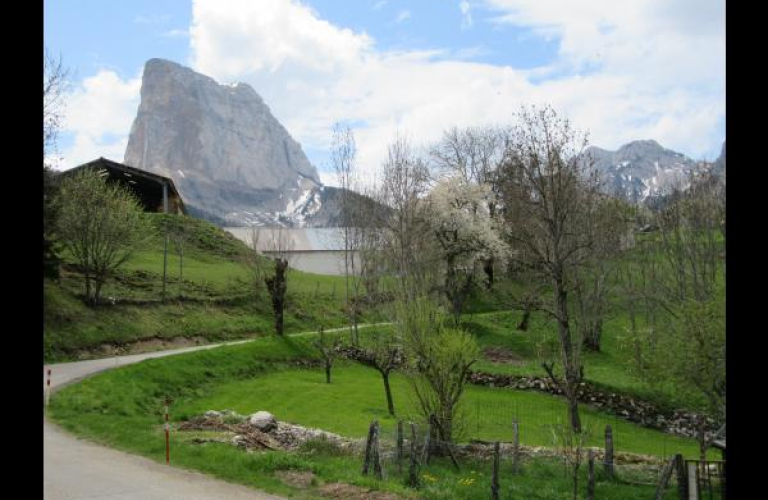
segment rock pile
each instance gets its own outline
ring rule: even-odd
[[[250,415],[241,415],[231,410],[218,411],[214,410],[208,410],[201,416],[193,418],[183,423],[178,428],[183,431],[196,430],[203,430],[229,432],[234,434],[231,440],[232,444],[248,449],[269,449],[296,450],[309,441],[321,439],[327,441],[341,450],[349,450],[353,451],[360,447],[362,440],[349,439],[323,430],[304,427],[299,425],[278,421],[270,412],[260,411]]]

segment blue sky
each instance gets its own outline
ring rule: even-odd
[[[75,76],[58,147],[63,169],[102,155],[120,161],[138,104],[142,64],[155,56],[185,64],[224,83],[242,80],[252,85],[321,171],[325,168],[333,124],[337,121],[354,122],[362,166],[373,174],[396,133],[407,133],[417,145],[435,140],[446,127],[506,122],[521,104],[551,104],[571,118],[577,128],[590,130],[591,143],[611,150],[631,140],[652,138],[691,157],[713,159],[719,152],[725,129],[725,67],[724,0],[638,0],[628,3],[606,0],[416,0],[341,1],[337,0],[222,0],[105,2],[93,0],[44,1],[44,35],[47,48],[60,55]]]

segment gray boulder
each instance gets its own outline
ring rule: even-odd
[[[263,432],[268,432],[278,427],[277,421],[274,416],[270,413],[265,411],[260,411],[251,415],[248,421],[250,425]]]

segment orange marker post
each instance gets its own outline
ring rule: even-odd
[[[47,372],[46,388],[45,393],[45,406],[48,406],[50,397],[51,379],[51,369],[48,369]]]
[[[165,416],[165,422],[164,427],[165,431],[166,451],[166,464],[169,465],[170,463],[170,457],[169,434],[170,430],[169,417],[169,410],[170,398],[166,397],[164,410]]]

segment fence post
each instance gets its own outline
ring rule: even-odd
[[[654,497],[654,500],[661,500],[668,485],[673,470],[676,462],[675,458],[671,458],[667,463],[662,471],[659,483],[657,486]]]
[[[379,480],[383,479],[382,471],[380,462],[379,445],[379,426],[378,421],[374,421],[373,441],[372,450],[373,460],[373,467],[374,477]]]
[[[371,454],[371,451],[373,443],[374,428],[376,421],[375,419],[369,426],[369,431],[367,437],[365,450],[364,463],[362,473],[363,475],[367,475],[369,470]]]
[[[491,490],[492,494],[492,500],[499,500],[499,466],[500,448],[500,444],[497,440],[494,445],[494,456],[493,469]]]
[[[45,392],[45,406],[47,407],[49,404],[51,388],[51,369],[47,369],[46,391]]]
[[[512,470],[514,474],[518,474],[520,472],[519,455],[519,445],[520,447],[519,438],[519,424],[516,418],[513,422],[513,431],[514,435],[513,448],[513,463]]]
[[[594,450],[590,448],[588,451],[588,472],[587,495],[587,500],[594,500],[595,484],[594,468],[595,456]]]
[[[169,416],[169,411],[170,399],[167,395],[165,399],[164,412],[164,429],[165,433],[166,455],[166,464],[169,465],[170,463],[170,454],[169,435],[170,431]]]
[[[607,424],[605,431],[605,443],[604,466],[604,470],[607,477],[611,481],[614,477],[614,459],[613,436],[612,429],[610,424]]]
[[[688,492],[685,466],[685,462],[682,455],[678,453],[675,457],[675,461],[676,477],[678,489],[679,499],[682,500],[688,500],[687,495]]]
[[[418,470],[419,468],[417,448],[417,440],[416,425],[412,422],[410,423],[411,429],[410,457],[409,478],[408,485],[417,489],[419,486]]]
[[[699,500],[699,492],[698,481],[699,477],[698,470],[698,464],[701,462],[687,462],[688,496],[689,500]]]
[[[429,464],[430,454],[430,447],[431,445],[430,440],[432,429],[431,422],[427,427],[427,431],[425,436],[425,440],[424,447],[422,453],[421,463]]]
[[[396,444],[397,443],[396,455],[398,466],[398,471],[401,475],[402,471],[403,447],[403,419],[398,419]]]

